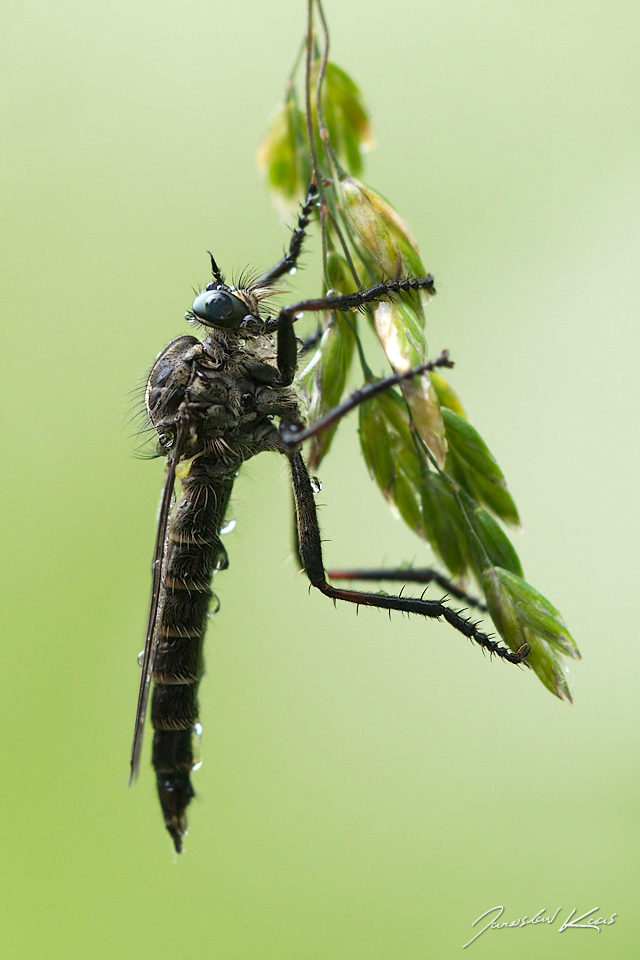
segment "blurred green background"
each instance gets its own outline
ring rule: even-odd
[[[167,340],[186,331],[182,315],[208,274],[207,245],[225,270],[271,266],[288,240],[255,173],[255,149],[303,32],[304,2],[5,1],[0,19],[3,393],[2,615],[0,937],[2,958],[215,958],[219,960],[414,960],[460,956],[476,916],[501,903],[507,920],[563,907],[554,927],[489,931],[468,949],[479,958],[638,956],[638,650],[635,600],[638,578],[639,119],[638,3],[573,0],[327,3],[335,59],[359,81],[372,108],[378,147],[368,158],[365,177],[408,218],[439,291],[428,312],[430,352],[449,347],[457,363],[451,379],[504,470],[526,526],[516,541],[528,578],[562,610],[585,657],[575,670],[575,707],[556,701],[529,672],[491,661],[445,626],[340,607],[309,591],[290,558],[289,495],[284,461],[266,455],[248,464],[235,490],[230,569],[215,582],[223,607],[211,625],[202,693],[203,752],[185,857],[177,861],[162,825],[147,757],[136,789],[125,788],[162,464],[134,459],[129,394]],[[390,515],[358,455],[353,418],[344,426],[322,473],[321,515],[328,563],[430,562],[429,552]],[[594,908],[619,919],[601,932],[558,929],[562,918]],[[299,276],[304,293],[315,289],[315,270]]]

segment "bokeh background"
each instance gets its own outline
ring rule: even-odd
[[[255,149],[303,33],[304,2],[5,0],[0,20],[2,255],[2,645],[0,677],[0,948],[3,958],[215,958],[219,960],[413,960],[458,957],[478,915],[501,903],[505,921],[563,908],[555,926],[489,931],[469,948],[477,958],[636,957],[638,949],[638,577],[639,121],[638,4],[629,0],[327,2],[335,59],[358,79],[371,105],[378,146],[367,160],[366,178],[408,218],[439,291],[428,312],[430,352],[450,347],[457,365],[451,379],[506,473],[526,527],[516,541],[528,578],[562,610],[584,654],[575,671],[575,707],[556,701],[528,672],[491,661],[445,626],[339,607],[310,592],[291,560],[288,481],[284,462],[266,455],[247,465],[236,487],[230,568],[216,580],[222,606],[210,629],[202,694],[203,756],[185,856],[177,860],[161,823],[147,752],[139,785],[125,788],[162,464],[134,459],[129,394],[167,340],[186,331],[182,315],[208,274],[207,245],[226,270],[270,266],[288,240],[255,172]],[[322,476],[321,513],[328,563],[430,562],[429,551],[393,518],[363,468],[353,420],[344,424]],[[618,921],[600,932],[558,929],[562,918],[594,908]],[[315,290],[317,241],[311,240],[299,290]]]

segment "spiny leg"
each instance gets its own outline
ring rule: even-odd
[[[488,607],[479,599],[468,593],[438,571],[431,568],[422,568],[400,567],[396,568],[338,570],[327,571],[327,576],[332,580],[359,580],[363,581],[416,583],[423,584],[436,583],[452,596],[481,611],[486,612]]]
[[[256,286],[266,286],[295,268],[304,241],[312,210],[317,200],[318,192],[316,184],[312,181],[309,185],[305,202],[300,213],[297,225],[292,234],[288,251],[277,264],[256,281]]]
[[[392,375],[355,391],[344,401],[306,428],[302,424],[284,421],[280,423],[280,435],[286,446],[293,446],[325,430],[363,402],[404,380],[436,368],[454,366],[446,350],[434,361],[429,361],[406,372]],[[422,278],[416,278],[379,284],[367,290],[339,297],[328,297],[300,302],[284,309],[275,322],[283,322],[278,328],[280,335],[285,333],[285,341],[293,337],[293,321],[297,312],[330,309],[354,309],[366,303],[378,300],[392,292],[425,289],[435,292],[433,278],[428,275]],[[423,583],[436,582],[452,595],[481,610],[487,609],[483,603],[460,588],[438,572],[427,568],[419,570],[412,569],[357,571],[334,571],[328,574],[336,579],[388,580]],[[296,559],[304,565],[297,525],[294,525],[294,543]],[[342,591],[356,595],[357,591]],[[469,622],[457,615],[465,623]]]
[[[340,589],[327,582],[322,556],[321,540],[313,492],[309,476],[300,453],[294,453],[290,458],[301,558],[306,573],[312,585],[329,598],[362,605],[420,615],[435,619],[443,618],[458,631],[490,652],[512,663],[518,664],[523,662],[528,652],[526,644],[517,654],[507,650],[478,629],[478,625],[464,617],[458,612],[437,601]]]
[[[284,307],[280,312],[278,316],[267,321],[267,332],[277,332],[283,318],[295,318],[296,314],[307,312],[316,312],[327,310],[347,311],[356,310],[363,306],[388,298],[391,293],[408,293],[426,290],[435,295],[434,279],[432,275],[428,274],[422,277],[408,277],[403,280],[393,280],[383,281],[369,288],[351,293],[310,299],[301,301]]]
[[[408,371],[404,374],[395,374],[387,378],[380,380],[352,393],[349,397],[307,428],[293,422],[282,423],[280,427],[281,437],[286,444],[299,443],[326,429],[364,401],[406,379],[432,369],[443,366],[452,367],[453,363],[449,359],[448,354],[445,350],[438,359]],[[486,605],[468,593],[437,571],[430,568],[400,568],[396,569],[361,570],[349,571],[329,571],[328,576],[332,579],[390,581],[412,582],[426,584],[433,582],[437,583],[451,595],[480,610],[487,611]],[[296,558],[302,566],[297,528],[294,522],[294,545]]]
[[[298,529],[297,517],[296,500],[295,494],[292,490],[292,522],[291,531],[293,551],[293,558],[297,568],[300,571],[304,570],[304,565],[302,557]]]
[[[306,312],[318,312],[326,310],[351,311],[372,303],[387,299],[391,293],[426,291],[435,294],[434,279],[430,274],[423,277],[384,281],[364,290],[337,296],[329,296],[301,301],[283,308],[277,317],[269,319],[265,324],[266,332],[277,334],[277,361],[281,384],[288,387],[293,381],[297,366],[297,348],[293,325],[298,316]]]
[[[308,427],[294,421],[282,420],[279,427],[280,436],[285,445],[292,447],[327,429],[356,407],[380,393],[396,385],[404,380],[441,367],[453,368],[453,363],[449,358],[448,351],[444,350],[436,360],[426,362],[405,372],[391,375],[389,377],[368,383],[348,396],[343,402],[334,407]]]
[[[477,598],[467,593],[459,586],[435,569],[425,568],[400,567],[396,568],[338,570],[326,571],[326,575],[332,580],[344,580],[381,581],[425,584],[436,583],[452,596],[481,611],[486,612],[487,608],[485,604]],[[296,503],[294,495],[293,499],[292,524],[292,540],[294,561],[300,570],[304,569],[296,520]]]

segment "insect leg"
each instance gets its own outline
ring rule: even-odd
[[[283,318],[295,319],[297,314],[327,310],[347,311],[356,310],[368,304],[387,299],[393,293],[409,293],[424,290],[428,291],[431,295],[435,295],[434,279],[432,275],[428,274],[422,277],[409,277],[403,280],[390,280],[381,282],[369,288],[351,293],[304,300],[285,307],[280,312],[278,317],[270,319],[266,324],[267,332],[274,332],[279,331]]]
[[[330,580],[353,580],[387,582],[393,581],[407,583],[418,583],[423,584],[436,583],[450,595],[482,611],[487,611],[486,605],[477,598],[467,593],[459,586],[435,569],[425,568],[400,567],[396,568],[338,570],[325,571]],[[292,525],[292,541],[294,561],[300,570],[304,569],[296,520],[296,505],[294,496],[293,500]]]
[[[298,529],[296,505],[295,492],[292,498],[292,528],[291,528],[293,552],[293,558],[298,570],[304,570],[304,565],[302,557]]]
[[[318,193],[316,184],[312,181],[308,188],[306,200],[300,214],[297,225],[292,234],[288,251],[282,259],[272,268],[256,281],[257,286],[265,286],[294,269],[301,251],[312,211],[317,199]]]
[[[485,649],[503,659],[516,664],[523,663],[528,652],[526,648],[520,653],[515,653],[501,646],[489,636],[478,629],[478,625],[439,601],[381,594],[336,588],[327,581],[322,556],[321,540],[313,492],[309,476],[300,453],[294,453],[290,457],[301,559],[310,582],[327,597],[364,606],[369,606],[423,616],[434,619],[444,618],[447,622],[466,637],[473,640]]]
[[[396,568],[338,570],[325,571],[327,576],[330,580],[359,580],[363,581],[415,583],[425,584],[436,583],[450,595],[479,610],[486,612],[488,607],[480,600],[469,594],[455,583],[435,569],[425,568],[400,567]],[[294,496],[293,505],[292,540],[294,561],[299,569],[304,569],[300,548],[300,543],[296,518],[296,505]]]
[[[425,568],[397,567],[397,568],[339,570],[327,571],[327,576],[332,580],[342,580],[381,581],[425,584],[436,583],[449,594],[459,600],[482,611],[487,611],[486,605],[477,598],[469,594],[459,586],[435,569]]]
[[[331,426],[356,407],[380,393],[396,385],[402,381],[440,367],[453,367],[453,363],[449,358],[448,351],[444,350],[436,360],[426,362],[403,373],[397,373],[383,379],[365,384],[362,388],[355,391],[341,403],[330,410],[308,427],[294,421],[282,420],[279,429],[281,438],[285,445],[293,446],[300,443],[321,432]]]
[[[328,428],[361,403],[405,379],[434,368],[444,366],[450,367],[454,364],[448,359],[448,354],[445,350],[436,360],[401,374],[396,374],[382,380],[369,384],[353,393],[344,401],[306,428],[295,422],[283,421],[280,426],[280,436],[286,444],[300,443]],[[408,568],[343,571],[332,571],[328,573],[329,578],[336,579],[415,582],[426,584],[433,582],[437,583],[451,595],[478,609],[485,611],[486,607],[481,601],[469,594],[437,571],[429,568],[416,569]],[[299,548],[296,531],[296,552],[299,557]]]
[[[281,384],[288,387],[293,381],[297,365],[297,348],[293,325],[298,316],[305,312],[318,312],[326,310],[348,311],[357,309],[368,304],[386,299],[391,293],[406,292],[415,292],[423,289],[435,294],[434,281],[431,275],[418,278],[410,278],[400,281],[385,281],[364,290],[338,296],[305,300],[283,308],[276,318],[269,319],[265,324],[266,332],[277,334],[277,361]]]

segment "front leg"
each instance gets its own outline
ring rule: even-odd
[[[431,294],[435,294],[434,281],[430,274],[423,277],[381,282],[370,288],[352,293],[336,296],[328,296],[302,301],[283,308],[277,317],[267,321],[266,326],[267,332],[277,334],[277,362],[282,385],[288,386],[293,382],[297,366],[297,348],[293,325],[298,316],[305,312],[312,312],[316,313],[327,310],[353,311],[372,303],[387,299],[393,293],[408,293],[426,290]]]
[[[280,385],[288,386],[293,382],[297,368],[298,359],[297,344],[293,326],[294,318],[290,314],[282,313],[278,319],[277,334],[277,364],[280,375]]]
[[[280,330],[285,317],[294,320],[304,312],[319,312],[327,310],[336,311],[350,311],[357,310],[369,304],[389,299],[390,295],[394,293],[414,293],[424,289],[431,295],[435,295],[434,279],[432,275],[428,274],[422,277],[408,277],[403,280],[393,280],[383,281],[369,288],[351,293],[303,300],[283,308],[277,317],[266,321],[266,331],[272,333]]]
[[[306,199],[299,216],[298,223],[292,234],[288,251],[277,264],[258,279],[256,286],[266,286],[295,269],[302,247],[313,208],[317,201],[318,191],[316,184],[312,181],[309,185]]]

